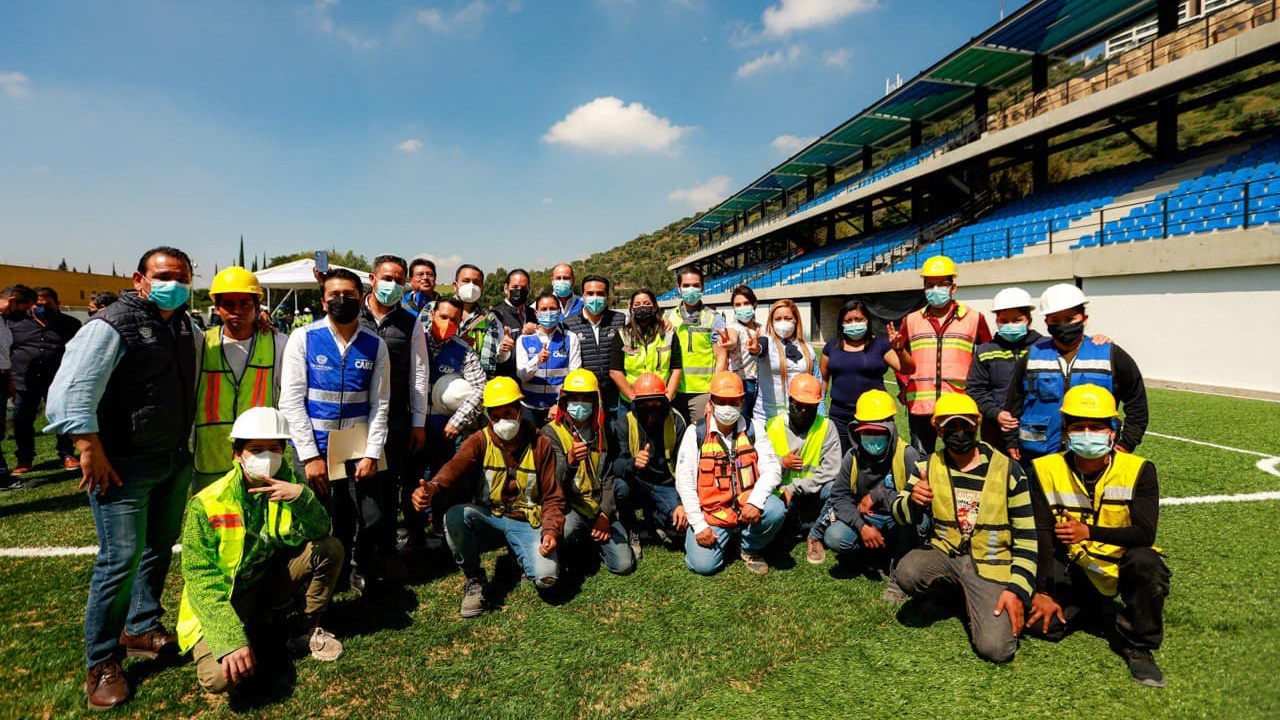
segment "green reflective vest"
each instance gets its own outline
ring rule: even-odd
[[[716,360],[714,350],[713,325],[716,313],[709,308],[703,307],[699,312],[695,323],[687,323],[680,305],[667,312],[665,318],[672,328],[676,337],[681,343],[682,365],[682,374],[677,392],[689,394],[700,394],[709,392],[711,378],[715,370]]]
[[[822,450],[830,422],[826,417],[818,416],[814,421],[806,435],[800,451],[802,466],[799,470],[782,469],[781,483],[774,493],[781,496],[784,489],[794,481],[812,476],[820,467],[822,460]],[[769,419],[766,424],[766,431],[776,455],[780,459],[791,452],[792,448],[788,447],[787,429],[788,415],[782,414]]]
[[[631,334],[627,329],[619,330],[624,358],[624,372],[628,383],[634,384],[641,375],[647,372],[655,373],[666,382],[670,377],[670,368],[673,338],[673,334],[660,331],[646,344],[632,344]]]
[[[573,473],[571,484],[564,488],[568,495],[568,505],[577,511],[590,521],[594,521],[599,512],[601,493],[599,474],[600,449],[598,444],[589,444],[588,459],[569,469]],[[557,421],[549,424],[558,439],[563,450],[567,456],[576,440],[561,422]]]
[[[527,445],[517,467],[508,467],[491,427],[486,427],[483,431],[486,436],[486,448],[482,463],[487,492],[486,501],[493,515],[522,514],[533,528],[540,527],[541,509],[540,490],[534,456],[536,438]],[[509,476],[513,476],[520,494],[509,504],[503,500],[503,493],[507,485]]]

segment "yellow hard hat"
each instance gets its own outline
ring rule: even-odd
[[[949,257],[942,255],[938,255],[929,258],[923,263],[920,273],[922,277],[939,277],[952,276],[956,275],[956,268],[955,264]]]
[[[263,293],[256,276],[247,269],[237,266],[230,266],[217,273],[213,279],[210,289],[211,296],[227,293],[240,293],[253,294],[261,297]]]
[[[1102,419],[1113,419],[1119,416],[1114,396],[1107,390],[1100,386],[1092,384],[1083,384],[1069,388],[1063,398],[1061,412],[1072,417]]]
[[[519,386],[514,379],[504,376],[498,376],[488,381],[484,387],[483,402],[486,408],[500,407],[508,405],[522,399],[523,395]]]
[[[935,404],[933,418],[936,419],[951,416],[977,416],[981,414],[975,401],[967,395],[962,393],[948,393],[939,398]]]
[[[863,392],[856,402],[855,409],[855,419],[860,422],[880,422],[893,417],[896,413],[896,405],[891,395],[885,391],[876,389]]]
[[[598,392],[599,388],[597,379],[594,373],[589,370],[583,369],[578,369],[570,372],[565,378],[562,388],[562,392]]]

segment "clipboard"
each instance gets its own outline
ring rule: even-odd
[[[329,480],[345,479],[354,475],[354,464],[364,458],[369,427],[367,423],[359,423],[351,427],[329,432],[327,454],[326,458]],[[377,469],[380,473],[388,468],[385,455],[377,460]]]

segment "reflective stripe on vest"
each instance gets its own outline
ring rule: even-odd
[[[909,314],[904,321],[903,334],[907,336],[911,353],[916,365],[916,371],[908,380],[906,396],[909,413],[916,415],[932,414],[934,403],[942,394],[954,392],[965,393],[967,376],[977,338],[981,314],[956,302],[956,307],[941,326],[941,333],[936,332],[927,315],[927,308]]]
[[[818,470],[822,462],[822,450],[829,427],[829,419],[819,416],[814,421],[804,438],[800,454],[802,465],[799,470],[790,470],[783,467],[780,485],[774,493],[781,496],[784,489],[794,481],[810,477]],[[769,419],[766,424],[766,431],[776,455],[780,458],[790,453],[792,448],[788,447],[787,429],[788,415],[784,414]]]
[[[482,465],[488,494],[484,498],[493,515],[500,516],[510,514],[523,515],[533,528],[540,527],[541,508],[539,487],[534,454],[536,439],[530,442],[524,451],[517,467],[508,467],[491,427],[485,427],[486,447]],[[518,491],[517,497],[511,502],[504,501],[502,496],[513,473]]]
[[[940,549],[954,555],[970,552],[979,576],[1005,584],[1011,579],[1012,549],[1012,527],[1008,514],[1009,457],[992,449],[979,504],[978,516],[971,535],[967,540],[962,536],[957,518],[957,509],[949,470],[944,459],[945,450],[939,450],[930,457],[927,478],[934,495],[931,506],[934,525],[932,543]]]
[[[681,308],[677,306],[666,313],[666,319],[670,324],[676,337],[681,344],[682,364],[682,374],[677,391],[681,393],[696,394],[709,392],[711,377],[714,373],[716,361],[714,351],[713,326],[716,313],[705,307],[700,310],[695,323],[688,323]]]
[[[589,520],[594,520],[599,511],[601,491],[601,486],[598,476],[600,450],[597,444],[589,444],[589,452],[587,460],[579,463],[576,467],[570,466],[569,470],[572,474],[572,482],[564,488],[569,493],[568,504]],[[549,423],[567,456],[576,440],[560,421]]]
[[[314,323],[306,329],[305,350],[307,369],[307,389],[306,411],[311,420],[314,435],[321,457],[327,452],[328,434],[333,430],[348,428],[368,420],[371,410],[369,391],[381,340],[377,336],[362,329],[355,333],[344,355],[340,350],[325,319]]]
[[[569,353],[570,341],[566,333],[558,327],[550,336],[538,334],[521,336],[520,340],[527,354],[532,357],[538,355],[543,348],[542,338],[547,337],[546,349],[551,353],[549,359],[538,367],[534,374],[521,382],[524,396],[523,403],[527,406],[537,408],[548,408],[555,404],[562,384],[569,371]]]
[[[1061,448],[1061,402],[1067,388],[1090,382],[1112,391],[1111,343],[1096,345],[1087,335],[1082,341],[1073,360],[1068,366],[1069,375],[1064,377],[1059,360],[1060,354],[1049,337],[1033,345],[1029,351],[1023,383],[1025,398],[1019,421],[1019,446],[1033,456],[1057,453]]]
[[[1095,484],[1093,497],[1089,496],[1086,484],[1071,470],[1062,452],[1034,459],[1035,474],[1057,522],[1065,515],[1084,523],[1105,528],[1124,528],[1132,525],[1130,510],[1137,480],[1146,460],[1133,454],[1113,452],[1110,463]],[[1098,591],[1109,598],[1118,592],[1119,560],[1127,548],[1087,539],[1067,547],[1068,559],[1082,568]]]
[[[676,466],[676,459],[678,451],[675,416],[672,412],[668,412],[663,425],[663,443],[668,455],[668,469],[673,473]],[[643,447],[640,442],[640,425],[633,412],[628,412],[626,416],[628,425],[628,446],[632,459]]]
[[[194,470],[203,474],[225,473],[233,467],[232,450],[228,431],[238,415],[251,407],[274,407],[276,403],[274,376],[276,342],[272,333],[254,333],[248,359],[241,378],[237,380],[226,360],[222,341],[221,328],[215,327],[205,332],[202,362],[196,394],[197,407],[194,424]]]
[[[427,396],[431,397],[431,391],[440,378],[450,374],[462,375],[466,359],[466,355],[469,349],[465,343],[452,339],[444,343],[442,347],[436,349],[432,347],[433,340],[429,337],[429,330],[424,326],[424,333],[428,334],[427,345],[430,358],[429,373],[429,382]],[[430,414],[438,416],[452,417],[453,413],[443,407],[432,404],[430,408]]]
[[[738,432],[734,440],[733,456],[729,455],[721,441],[722,436],[708,431],[702,442],[698,468],[697,489],[701,508],[708,524],[720,527],[734,527],[738,524],[740,507],[747,502],[751,490],[759,478],[758,457],[752,441],[744,429]]]
[[[660,376],[665,382],[670,378],[671,348],[674,338],[672,333],[658,332],[648,344],[634,345],[630,344],[630,333],[620,329],[624,359],[624,372],[628,383],[634,384],[639,376],[647,372],[652,372]]]

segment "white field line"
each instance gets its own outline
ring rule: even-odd
[[[39,547],[29,548],[25,547],[13,548],[0,548],[0,558],[55,557],[80,556],[96,555],[99,550],[98,546],[88,546],[84,547]],[[173,547],[173,553],[181,552],[181,545],[176,543]]]

